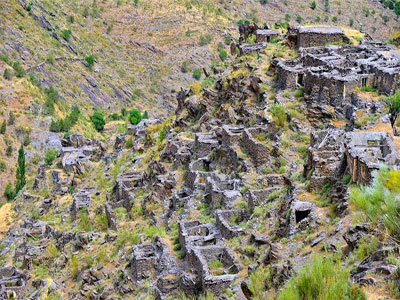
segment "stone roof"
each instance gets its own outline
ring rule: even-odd
[[[256,32],[256,34],[263,35],[280,35],[280,31],[278,30],[262,29],[257,29]]]
[[[344,30],[338,27],[316,26],[312,26],[308,27],[299,27],[298,32],[301,33],[309,33],[328,34],[344,34]]]

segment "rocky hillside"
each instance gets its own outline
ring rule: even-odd
[[[329,300],[400,299],[399,221],[400,140],[396,133],[400,108],[400,61],[398,48],[371,39],[389,39],[398,25],[394,12],[377,1],[180,1],[39,1],[12,0],[0,2],[1,29],[0,34],[0,101],[0,187],[3,197],[0,203],[0,299],[152,299]],[[312,23],[325,26],[292,27],[287,25]],[[343,29],[326,27],[330,24],[343,25]]]
[[[218,44],[230,43],[230,36],[237,37],[236,23],[243,19],[260,25],[287,22],[293,24],[336,24],[364,31],[375,38],[387,40],[398,28],[398,20],[393,11],[376,1],[359,0],[345,1],[280,1],[276,0],[262,1],[180,1],[176,0],[158,1],[135,1],[131,0],[105,1],[45,1],[11,0],[0,3],[1,28],[0,33],[0,54],[12,62],[19,61],[27,74],[32,74],[45,88],[54,87],[68,104],[93,105],[106,109],[119,109],[128,105],[163,115],[173,110],[176,90],[195,81],[192,75],[193,69],[207,67],[219,61]],[[93,68],[88,68],[86,59],[92,55],[95,61]]]

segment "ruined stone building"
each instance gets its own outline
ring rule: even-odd
[[[343,30],[339,27],[317,26],[294,26],[288,28],[287,38],[290,46],[298,48],[304,48],[320,46],[325,46],[328,44],[338,44],[347,43],[348,39],[345,35]]]
[[[345,106],[347,104],[353,104],[353,94],[358,88],[367,87],[372,87],[383,94],[390,95],[400,88],[400,59],[391,48],[380,43],[372,42],[363,42],[357,46],[333,46],[304,48],[299,51],[299,57],[295,59],[286,61],[280,60],[277,61],[278,80],[277,85],[278,90],[303,87],[305,99],[318,103],[330,105],[336,108]]]

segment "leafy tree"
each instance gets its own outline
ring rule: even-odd
[[[312,1],[310,5],[310,8],[314,10],[316,7],[316,1]]]
[[[13,188],[11,183],[8,183],[5,188],[4,193],[4,195],[7,199],[9,201],[14,199],[16,195],[14,188]]]
[[[104,117],[103,113],[99,111],[95,111],[93,115],[89,117],[91,118],[90,119],[94,125],[97,131],[101,131],[103,130],[106,123],[104,119]]]
[[[26,183],[25,170],[25,157],[24,148],[22,144],[18,152],[18,162],[16,174],[16,189],[15,187],[16,194],[24,187]]]
[[[390,122],[393,129],[393,132],[394,136],[398,136],[398,133],[395,124],[398,116],[400,112],[400,91],[398,91],[393,95],[388,97],[386,101],[386,105],[388,109]]]
[[[130,116],[129,119],[131,123],[131,124],[136,125],[142,120],[142,115],[140,111],[136,109],[134,109],[130,112]]]
[[[85,60],[87,64],[87,67],[91,70],[93,68],[95,61],[95,59],[93,55],[88,55],[90,56],[86,56]]]
[[[6,130],[6,125],[7,127],[6,121],[4,120],[0,128],[0,132],[1,134],[5,134]]]

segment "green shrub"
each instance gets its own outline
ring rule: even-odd
[[[202,74],[202,70],[199,68],[197,68],[193,70],[193,78],[197,79],[195,80],[200,80]]]
[[[4,193],[4,195],[8,201],[10,201],[14,199],[16,195],[14,188],[13,188],[11,183],[8,183],[5,188]]]
[[[95,111],[93,115],[90,116],[90,119],[93,124],[94,124],[95,128],[97,131],[101,131],[103,130],[106,123],[104,119],[104,117],[103,113],[99,111]]]
[[[45,157],[45,162],[47,166],[53,165],[52,164],[55,159],[56,159],[57,155],[57,151],[55,149],[51,149],[47,151],[46,150]]]
[[[71,29],[66,29],[61,31],[61,36],[64,40],[69,41],[72,33]]]
[[[128,246],[139,244],[140,241],[138,235],[133,231],[125,229],[120,229],[118,232],[118,236],[115,243],[116,247],[116,249],[120,249],[122,247],[126,245],[130,245]]]
[[[87,66],[90,70],[93,68],[95,61],[95,59],[93,55],[89,55],[85,57],[85,59]]]
[[[300,98],[304,96],[304,88],[301,87],[299,88],[295,91],[294,95],[296,98]]]
[[[141,122],[142,118],[142,115],[140,111],[136,109],[133,109],[130,113],[129,119],[131,123],[131,124],[136,125]]]
[[[200,46],[204,46],[209,44],[211,42],[212,38],[212,36],[208,34],[204,34],[206,35],[201,35],[200,38]]]
[[[363,187],[355,187],[350,190],[350,202],[354,204],[357,209],[362,211],[367,219],[375,226],[382,221],[391,236],[398,236],[400,233],[400,202],[397,200],[400,195],[400,171],[382,167],[376,174],[376,176],[371,186]]]
[[[14,70],[15,76],[19,78],[20,78],[24,77],[26,73],[25,72],[25,71],[19,62],[17,61],[18,62],[14,62],[12,66]]]
[[[90,232],[88,231],[92,231],[92,224],[89,217],[87,213],[83,211],[82,211],[80,212],[79,213],[78,228],[83,231]]]
[[[286,284],[284,288],[279,295],[277,299],[280,300],[335,300],[339,299],[356,300],[366,300],[365,296],[358,286],[351,283],[350,278],[350,271],[340,265],[340,260],[336,261],[331,257],[313,256],[310,263],[296,273]]]
[[[128,137],[130,138],[125,142],[125,147],[129,149],[133,147],[133,141],[132,137]]]
[[[310,8],[313,10],[315,10],[316,6],[316,2],[314,1],[312,1],[310,5]]]
[[[149,118],[148,113],[149,112],[145,111],[142,116],[142,119],[148,119]]]
[[[6,127],[7,125],[5,120],[4,120],[1,125],[0,129],[0,133],[3,134],[7,133],[6,132]]]
[[[45,105],[46,113],[52,115],[53,115],[55,111],[55,107],[54,106],[57,101],[58,101],[59,97],[59,95],[57,91],[52,87],[48,88],[47,87],[44,91],[45,97]]]
[[[221,61],[225,61],[227,59],[228,55],[227,51],[224,49],[220,49],[219,52],[219,56],[221,60]]]
[[[9,80],[12,78],[12,74],[9,68],[6,67],[4,70],[3,77],[4,79]]]
[[[275,104],[271,107],[270,111],[273,119],[275,123],[278,127],[282,127],[285,125],[286,121],[286,116],[285,109],[284,105],[280,104]]]
[[[13,149],[11,145],[8,145],[6,149],[6,154],[7,156],[11,156],[12,154]]]
[[[254,297],[254,299],[266,299],[265,294],[264,294],[266,290],[265,287],[265,282],[270,278],[270,274],[269,270],[265,268],[259,267],[259,268],[251,273],[249,280],[249,288],[252,293],[253,293]]]

